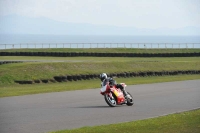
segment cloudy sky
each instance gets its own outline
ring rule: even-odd
[[[145,28],[155,29],[156,28],[179,28],[189,26],[193,26],[200,27],[200,0],[0,0],[0,16],[4,16],[14,14],[30,17],[44,17],[59,21],[81,23],[87,23],[101,25],[126,26],[130,27]]]

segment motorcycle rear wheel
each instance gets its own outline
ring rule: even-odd
[[[117,103],[116,102],[115,98],[113,97],[111,97],[107,94],[105,94],[104,97],[107,104],[111,107],[115,107]]]
[[[127,106],[132,106],[134,104],[132,95],[128,92],[127,92],[130,96],[132,98],[127,98],[127,104],[126,102]]]

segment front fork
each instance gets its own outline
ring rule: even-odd
[[[128,94],[126,90],[124,85],[123,87],[123,92],[125,98],[126,96],[127,98]]]
[[[125,90],[126,85],[122,87],[124,87],[124,92],[123,92],[125,99],[126,102],[128,98],[131,99],[132,99],[130,95],[127,93],[126,88]]]

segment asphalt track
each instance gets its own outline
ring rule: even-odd
[[[99,95],[99,89],[94,89],[74,91],[41,94],[21,96],[2,98],[0,98],[0,132],[3,133],[37,133],[46,132],[64,129],[68,129],[77,128],[85,126],[90,126],[107,124],[124,122],[137,120],[150,118],[169,114],[179,112],[200,108],[200,80],[188,80],[190,81],[169,82],[163,83],[149,84],[128,86],[127,90],[133,95],[135,104],[129,107],[125,105],[112,108],[108,106],[104,100],[103,96]]]

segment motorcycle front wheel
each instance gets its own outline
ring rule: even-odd
[[[117,103],[116,102],[115,98],[112,96],[112,97],[108,95],[110,94],[105,94],[104,97],[107,104],[111,107],[115,107]]]
[[[132,95],[128,92],[127,92],[129,96],[127,99],[127,104],[126,102],[127,106],[132,106],[134,104]]]

